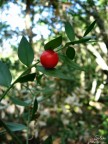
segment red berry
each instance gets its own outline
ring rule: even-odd
[[[52,50],[47,50],[43,52],[40,57],[40,61],[43,66],[43,67],[48,68],[53,68],[57,65],[59,58],[57,53]]]

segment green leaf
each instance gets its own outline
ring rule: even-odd
[[[62,44],[62,36],[60,36],[52,40],[45,44],[44,49],[46,50],[51,49],[52,50],[58,47]]]
[[[18,56],[21,62],[27,66],[29,67],[32,63],[34,58],[34,53],[32,48],[30,44],[24,36],[23,36],[20,42],[18,49]]]
[[[77,44],[81,43],[85,43],[94,38],[94,36],[90,37],[92,36],[87,36],[89,37],[84,37],[78,40],[71,42],[66,43],[66,46]]]
[[[68,37],[70,41],[74,41],[75,37],[75,35],[74,30],[72,26],[69,22],[65,22],[65,31],[67,35],[67,37]]]
[[[73,78],[71,77],[66,76],[66,74],[62,74],[64,73],[60,70],[58,69],[53,68],[55,69],[45,69],[45,68],[41,66],[37,66],[36,68],[38,68],[36,69],[46,75],[59,78],[69,80],[73,80]]]
[[[34,120],[36,112],[37,112],[38,107],[38,103],[37,99],[35,99],[33,108],[31,118],[31,120]]]
[[[43,74],[39,74],[37,75],[36,76],[37,84],[41,84],[41,80],[43,76]]]
[[[52,144],[52,137],[50,136],[42,143],[45,144]]]
[[[18,82],[22,83],[30,81],[34,81],[35,77],[36,77],[36,73],[31,73],[33,74],[29,74],[21,77],[15,82],[17,83]]]
[[[22,143],[18,137],[13,133],[13,130],[15,130],[15,127],[18,125],[15,123],[7,123],[3,122],[0,118],[0,126],[3,126],[6,130],[12,137],[14,142],[17,144],[22,144]],[[13,125],[13,129],[12,127]],[[20,127],[20,129],[21,129],[21,128]]]
[[[88,33],[92,32],[91,31],[94,27],[96,23],[96,20],[92,22],[88,27],[84,34],[84,38]]]
[[[69,59],[73,60],[75,56],[75,51],[73,47],[68,47],[67,51],[66,49],[66,54]]]
[[[16,105],[25,106],[29,106],[30,104],[30,103],[25,102],[13,97],[10,97],[11,101]]]
[[[11,85],[12,77],[7,65],[4,63],[0,61],[0,85],[8,87]]]
[[[68,58],[67,56],[60,54],[59,53],[59,58],[64,62],[65,62],[64,66],[65,64],[71,66],[69,67],[73,69],[71,70],[75,70],[86,71],[86,69],[77,64],[73,61]]]
[[[8,128],[12,131],[21,131],[27,128],[26,126],[21,124],[11,122],[7,122],[5,123]]]

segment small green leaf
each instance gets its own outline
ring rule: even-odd
[[[7,122],[5,123],[8,128],[12,131],[21,131],[27,128],[26,126],[21,124],[11,122]]]
[[[31,73],[33,74],[29,74],[21,77],[15,82],[17,83],[18,82],[22,83],[30,81],[34,81],[35,77],[36,77],[36,73]]]
[[[89,37],[84,37],[78,40],[71,42],[66,43],[66,46],[77,44],[81,43],[85,43],[92,39],[94,39],[94,36],[87,36]]]
[[[20,139],[12,132],[16,130],[15,128],[16,126],[18,131],[20,128],[20,131],[21,129],[22,131],[21,124],[19,129],[19,125],[18,125],[15,123],[6,123],[0,119],[0,126],[3,126],[6,130],[12,137],[14,142],[17,144],[22,144],[22,141],[21,143]],[[24,126],[24,125],[23,124],[23,126]],[[24,130],[24,127],[23,128]]]
[[[75,56],[75,51],[73,47],[68,47],[67,51],[66,49],[66,54],[69,59],[73,60]]]
[[[36,68],[38,68],[36,69],[46,75],[59,78],[69,80],[73,80],[72,76],[71,78],[67,76],[65,75],[67,74],[63,74],[63,72],[61,70],[57,69],[53,68],[55,69],[45,69],[45,68],[41,66],[37,66]]]
[[[70,69],[75,70],[86,71],[86,69],[77,64],[73,61],[71,60],[67,57],[65,55],[59,54],[59,57],[64,63],[65,61],[64,66],[65,64],[70,66]]]
[[[34,58],[34,53],[32,48],[30,44],[24,36],[23,36],[20,42],[18,49],[18,56],[21,62],[27,66],[29,67],[32,63]]]
[[[37,99],[35,99],[33,108],[31,117],[31,121],[32,119],[33,121],[38,108],[38,103]]]
[[[16,105],[25,106],[29,106],[31,104],[26,102],[25,102],[16,98],[12,97],[10,97],[11,101]]]
[[[62,36],[60,36],[52,40],[45,44],[44,49],[46,50],[51,49],[52,50],[58,47],[62,44]]]
[[[50,136],[42,143],[45,144],[52,144],[52,137]]]
[[[37,84],[41,84],[41,80],[43,76],[43,74],[39,74],[37,75],[36,76]]]
[[[12,77],[7,65],[4,63],[0,61],[0,85],[8,87],[11,85]]]
[[[96,23],[96,20],[92,22],[88,27],[84,34],[84,38],[88,33],[92,32],[91,31],[94,27]]]
[[[74,30],[72,26],[69,22],[65,22],[65,31],[67,35],[67,37],[68,37],[70,41],[74,41],[75,37],[75,35]]]

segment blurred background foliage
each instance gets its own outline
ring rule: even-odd
[[[16,52],[22,35],[26,36],[30,42],[35,52],[35,59],[39,59],[40,54],[44,50],[43,45],[48,41],[61,34],[63,37],[63,44],[68,40],[64,31],[64,21],[69,21],[73,25],[77,39],[84,35],[86,27],[96,19],[96,25],[90,34],[95,37],[95,41],[89,42],[86,44],[79,44],[74,46],[76,51],[75,62],[81,66],[87,67],[87,71],[80,71],[72,69],[70,64],[60,62],[58,66],[67,75],[74,79],[70,81],[64,80],[44,76],[40,81],[40,84],[36,81],[25,84],[16,84],[14,88],[7,95],[0,105],[0,117],[6,121],[12,121],[27,124],[27,114],[30,108],[26,107],[16,106],[8,96],[12,96],[22,100],[30,101],[33,97],[37,97],[38,101],[40,102],[38,112],[36,115],[36,120],[31,123],[29,132],[30,143],[38,144],[49,135],[53,135],[53,144],[83,144],[88,142],[93,137],[98,135],[104,138],[105,143],[108,143],[108,88],[107,90],[108,82],[108,9],[108,2],[104,0],[41,0],[0,0],[0,56],[1,60],[7,63],[14,78],[15,78],[23,71],[24,67],[19,61]],[[11,143],[12,139],[7,133],[0,133],[0,143],[3,144]],[[22,134],[22,140],[25,136],[25,132],[21,133],[17,132],[17,136]],[[2,94],[5,89],[0,86],[0,94]]]

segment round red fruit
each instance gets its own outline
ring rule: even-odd
[[[40,57],[40,61],[43,66],[43,67],[48,68],[48,69],[53,68],[57,65],[59,58],[57,53],[52,50],[47,50],[43,52]]]

